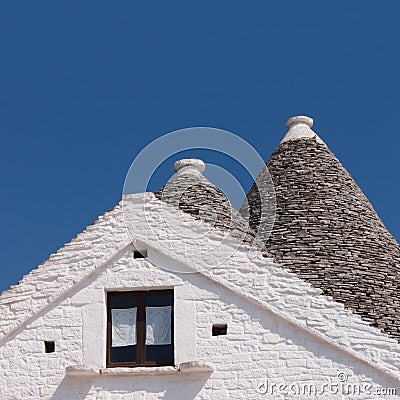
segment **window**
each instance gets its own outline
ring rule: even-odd
[[[119,292],[108,292],[107,297],[107,367],[153,366],[174,365],[173,290],[153,290],[149,291]]]

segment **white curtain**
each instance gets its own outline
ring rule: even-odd
[[[117,309],[111,309],[112,329],[112,347],[118,347],[136,345],[136,322],[137,308]]]
[[[171,314],[172,306],[165,306],[163,307],[146,307],[146,345],[166,345],[171,344]]]

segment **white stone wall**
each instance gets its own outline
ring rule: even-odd
[[[157,265],[176,270],[176,263],[187,269],[200,271],[204,275],[242,297],[254,303],[296,326],[300,330],[305,330],[311,335],[361,361],[374,366],[379,370],[390,375],[400,382],[400,347],[397,341],[373,327],[330,297],[322,295],[322,291],[299,279],[296,275],[273,263],[271,259],[264,258],[261,253],[245,245],[237,246],[237,240],[231,238],[227,232],[207,228],[207,235],[198,235],[193,240],[193,231],[199,230],[191,217],[155,199],[153,194],[146,194],[146,201],[143,205],[143,194],[127,196],[124,205],[126,220],[131,236],[146,243],[150,246],[159,249],[174,262],[169,264],[164,260]],[[215,258],[221,259],[221,253],[223,262],[215,267]]]
[[[120,203],[115,208],[99,217],[97,221],[88,227],[81,233],[64,246],[38,267],[22,278],[18,285],[12,286],[10,290],[3,292],[0,297],[0,347],[4,337],[34,316],[55,300],[73,288],[75,284],[84,279],[98,269],[104,268],[111,258],[125,247],[129,240],[121,211]]]
[[[24,278],[18,286],[0,295],[0,399],[235,399],[294,398],[359,399],[392,398],[371,393],[380,388],[395,388],[400,395],[399,381],[400,349],[397,342],[365,322],[289,272],[273,264],[271,260],[252,254],[246,246],[237,248],[220,268],[208,269],[212,252],[207,250],[230,251],[230,240],[220,245],[222,232],[214,231],[195,240],[176,235],[193,229],[193,219],[167,207],[161,212],[160,203],[149,193],[143,206],[143,195],[133,196],[126,206],[129,216],[141,216],[145,210],[147,217],[134,220],[136,244],[149,248],[149,260],[133,259],[132,250],[120,206],[106,214],[37,269]],[[175,287],[175,360],[177,364],[190,361],[213,363],[215,372],[154,374],[131,375],[107,374],[107,370],[89,377],[67,375],[65,369],[70,366],[91,366],[97,371],[105,367],[106,309],[106,290],[170,288]],[[228,323],[228,336],[211,337],[212,323]],[[325,392],[316,396],[284,395],[286,391],[303,390],[307,382],[311,391]],[[43,340],[56,340],[56,353],[45,354]],[[349,384],[352,391],[364,391],[359,395],[342,396],[339,392]],[[164,216],[177,223],[174,231],[165,223]],[[344,386],[339,385],[338,375],[346,381]],[[184,273],[199,268],[202,273]],[[168,269],[164,271],[149,261]],[[266,392],[259,393],[259,385]]]
[[[213,399],[292,399],[311,398],[342,399],[400,398],[368,394],[343,396],[334,393],[339,377],[348,376],[346,381],[355,391],[369,383],[373,387],[368,390],[397,387],[398,394],[400,389],[395,379],[334,346],[323,341],[273,313],[202,275],[163,271],[148,261],[153,259],[168,266],[174,261],[149,248],[149,259],[133,259],[132,248],[128,249],[104,268],[99,269],[22,327],[6,338],[0,349],[0,399],[162,399],[166,400]],[[192,374],[173,373],[168,375],[112,375],[100,374],[91,377],[66,375],[65,368],[74,365],[89,365],[105,368],[106,303],[106,290],[166,288],[174,286],[175,302],[175,339],[176,363],[195,361],[212,363],[215,371]],[[304,382],[315,386],[315,390],[326,392],[317,396],[283,395],[287,390],[303,390]],[[226,336],[211,337],[212,323],[228,323],[228,332]],[[56,341],[56,353],[45,354],[43,340]],[[262,388],[269,393],[259,393],[260,384],[265,384]],[[277,388],[282,383],[296,386]]]

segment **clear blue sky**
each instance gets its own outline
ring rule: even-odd
[[[61,1],[3,1],[0,5],[0,164],[2,192],[0,291],[9,287],[119,201],[125,176],[131,162],[143,147],[164,133],[190,126],[211,126],[234,132],[248,141],[267,159],[285,133],[285,120],[292,115],[307,114],[315,119],[314,127],[365,192],[390,232],[400,240],[399,186],[400,46],[400,1],[253,1]]]

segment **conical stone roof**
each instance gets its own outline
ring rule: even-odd
[[[256,234],[251,230],[248,223],[231,204],[225,195],[202,174],[205,169],[205,165],[202,160],[194,159],[184,159],[176,162],[174,168],[176,173],[167,183],[164,187],[155,192],[155,196],[159,199],[189,214],[195,218],[207,223],[220,230],[228,230],[231,235],[244,242],[249,243],[253,243]]]
[[[368,200],[349,174],[320,138],[311,129],[313,119],[306,117],[293,117],[288,122],[289,131],[266,164],[275,186],[277,215],[271,232],[260,233],[268,250],[280,264],[332,297],[373,325],[400,341],[400,320],[398,316],[400,301],[400,246],[386,229]],[[269,221],[260,221],[260,195],[254,183],[247,196],[250,215],[250,226],[255,230]],[[255,182],[262,180],[267,171],[263,170]]]

